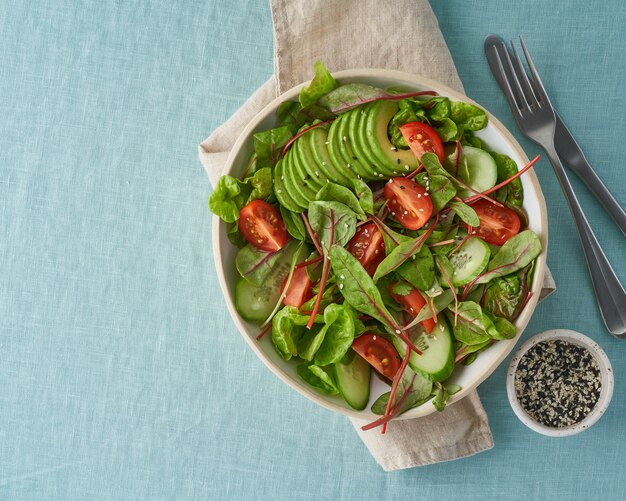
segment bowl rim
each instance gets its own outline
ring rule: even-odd
[[[221,265],[222,256],[220,244],[221,234],[220,229],[224,223],[217,215],[212,216],[212,244],[217,276],[231,317],[243,338],[261,360],[279,379],[310,400],[327,409],[357,419],[375,419],[379,417],[369,410],[357,411],[324,399],[313,389],[302,383],[296,383],[280,370],[275,365],[263,351],[255,338],[247,333],[244,324],[228,294],[225,272]],[[515,323],[519,326],[516,337],[508,341],[508,346],[474,381],[472,385],[466,386],[448,400],[448,405],[455,403],[471,393],[500,366],[503,361],[510,353],[524,331],[538,303],[547,265],[548,235],[548,223],[546,202],[535,171],[532,167],[525,175],[536,196],[539,205],[542,252],[536,260],[532,291],[533,295]],[[435,80],[403,71],[372,68],[356,68],[331,73],[336,80],[347,81],[354,79],[387,79],[391,81],[403,81],[419,87],[434,89],[440,94],[457,101],[462,101],[479,107],[485,111],[489,123],[526,164],[529,160],[523,149],[505,126],[483,106],[461,93]],[[239,151],[262,120],[281,103],[297,97],[301,88],[309,84],[310,80],[295,86],[278,96],[265,106],[252,118],[241,132],[229,153],[221,175],[230,174],[234,166]],[[423,405],[399,415],[396,420],[410,419],[425,416],[435,412],[434,406]]]
[[[610,404],[614,389],[614,376],[611,363],[606,354],[596,341],[579,332],[568,329],[552,329],[536,335],[524,342],[515,353],[508,368],[506,385],[508,398],[511,406],[518,419],[531,430],[550,437],[558,437],[569,436],[579,433],[588,429],[600,419]],[[515,374],[521,358],[534,346],[544,341],[555,339],[564,340],[585,348],[589,351],[597,362],[601,373],[602,383],[600,396],[595,406],[589,414],[580,422],[572,425],[560,428],[550,427],[538,422],[525,412],[516,396],[515,387]]]

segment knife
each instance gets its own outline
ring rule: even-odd
[[[555,147],[558,155],[563,163],[578,176],[600,203],[611,217],[622,233],[626,238],[626,213],[607,188],[588,162],[580,147],[562,120],[558,113],[554,110],[556,118]],[[502,78],[501,71],[495,52],[497,46],[505,50],[509,50],[502,38],[491,33],[485,38],[484,49],[487,60],[492,73],[497,83],[504,92],[505,84]],[[507,76],[513,78],[512,74]]]

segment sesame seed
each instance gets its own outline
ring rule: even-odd
[[[340,279],[342,280],[346,278],[345,277],[344,275],[340,275]]]
[[[410,169],[411,168],[407,165],[404,166],[404,167],[406,171],[409,171]]]
[[[344,285],[342,282],[340,285],[339,283],[339,288],[340,290],[343,289]]]

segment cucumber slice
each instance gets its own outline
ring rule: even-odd
[[[489,245],[481,239],[477,237],[472,237],[467,239],[459,249],[448,258],[453,269],[453,274],[450,280],[454,286],[459,286],[466,285],[478,276],[487,266],[489,262],[491,251]]]
[[[442,381],[448,378],[454,369],[454,361],[455,355],[454,344],[452,335],[443,315],[438,315],[437,319],[437,323],[430,334],[426,333],[423,329],[417,328],[411,335],[411,339],[417,348],[418,348],[424,353],[420,356],[413,352],[410,357],[408,363],[411,369],[432,381]],[[403,357],[406,351],[406,345],[399,337],[393,336],[393,342],[399,354]]]
[[[479,148],[468,146],[463,146],[463,152],[465,157],[466,163],[459,171],[460,176],[465,183],[478,192],[482,192],[495,186],[497,179],[497,166],[495,161],[489,153]],[[461,189],[459,196],[463,198],[470,196],[475,193],[465,189]]]
[[[351,360],[347,365],[339,362],[332,365],[333,376],[340,393],[346,402],[355,410],[361,410],[365,409],[369,400],[371,368],[370,364],[357,354]]]
[[[259,323],[265,321],[272,312],[280,296],[280,287],[283,281],[278,282],[274,280],[274,276],[270,276],[261,287],[255,286],[243,278],[239,278],[235,291],[235,306],[241,317],[248,321],[255,323]]]
[[[306,247],[299,250],[295,242],[290,242],[281,252],[281,254],[274,265],[271,272],[264,280],[262,286],[257,286],[242,277],[238,279],[235,290],[235,306],[241,317],[250,322],[259,323],[265,321],[273,311],[280,297],[282,285],[289,272],[296,253],[299,253],[295,261],[300,262],[309,254]]]

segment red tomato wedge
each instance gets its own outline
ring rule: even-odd
[[[384,197],[388,203],[387,205],[391,213],[402,226],[411,230],[416,230],[424,226],[431,216],[433,211],[433,204],[427,191],[420,185],[414,181],[403,177],[391,178],[385,185],[383,192]]]
[[[378,372],[389,379],[393,379],[401,365],[401,358],[392,343],[383,337],[375,334],[368,333],[362,335],[354,340],[351,347],[370,364]]]
[[[295,269],[285,296],[283,299],[283,303],[288,306],[292,306],[299,308],[307,301],[313,297],[313,292],[311,291],[312,283],[305,267],[301,267]],[[282,289],[284,289],[288,276],[282,286]]]
[[[394,300],[400,304],[413,318],[417,316],[423,307],[427,304],[426,301],[418,289],[414,288],[406,295],[400,295],[393,292],[393,288],[397,285],[397,281],[389,286],[389,290]],[[429,333],[431,333],[435,326],[435,322],[432,318],[420,322],[420,325]]]
[[[501,246],[508,240],[519,232],[521,226],[521,222],[517,213],[513,210],[505,206],[499,207],[485,199],[481,199],[471,205],[477,214],[481,224],[476,228],[468,228],[468,232],[476,232],[475,234],[486,242],[495,245]]]
[[[424,153],[431,152],[436,154],[442,164],[444,160],[444,150],[442,142],[436,131],[426,123],[417,121],[407,123],[399,127],[402,134],[410,148],[419,160]]]
[[[254,200],[243,207],[240,211],[238,225],[240,231],[244,237],[250,244],[259,249],[270,252],[274,252],[280,250],[286,243],[288,239],[287,231],[284,223],[279,213],[269,204],[261,200]]]
[[[373,276],[379,264],[385,257],[385,248],[383,236],[381,232],[375,223],[369,223],[360,227],[348,244],[348,250],[360,263],[370,276]]]

